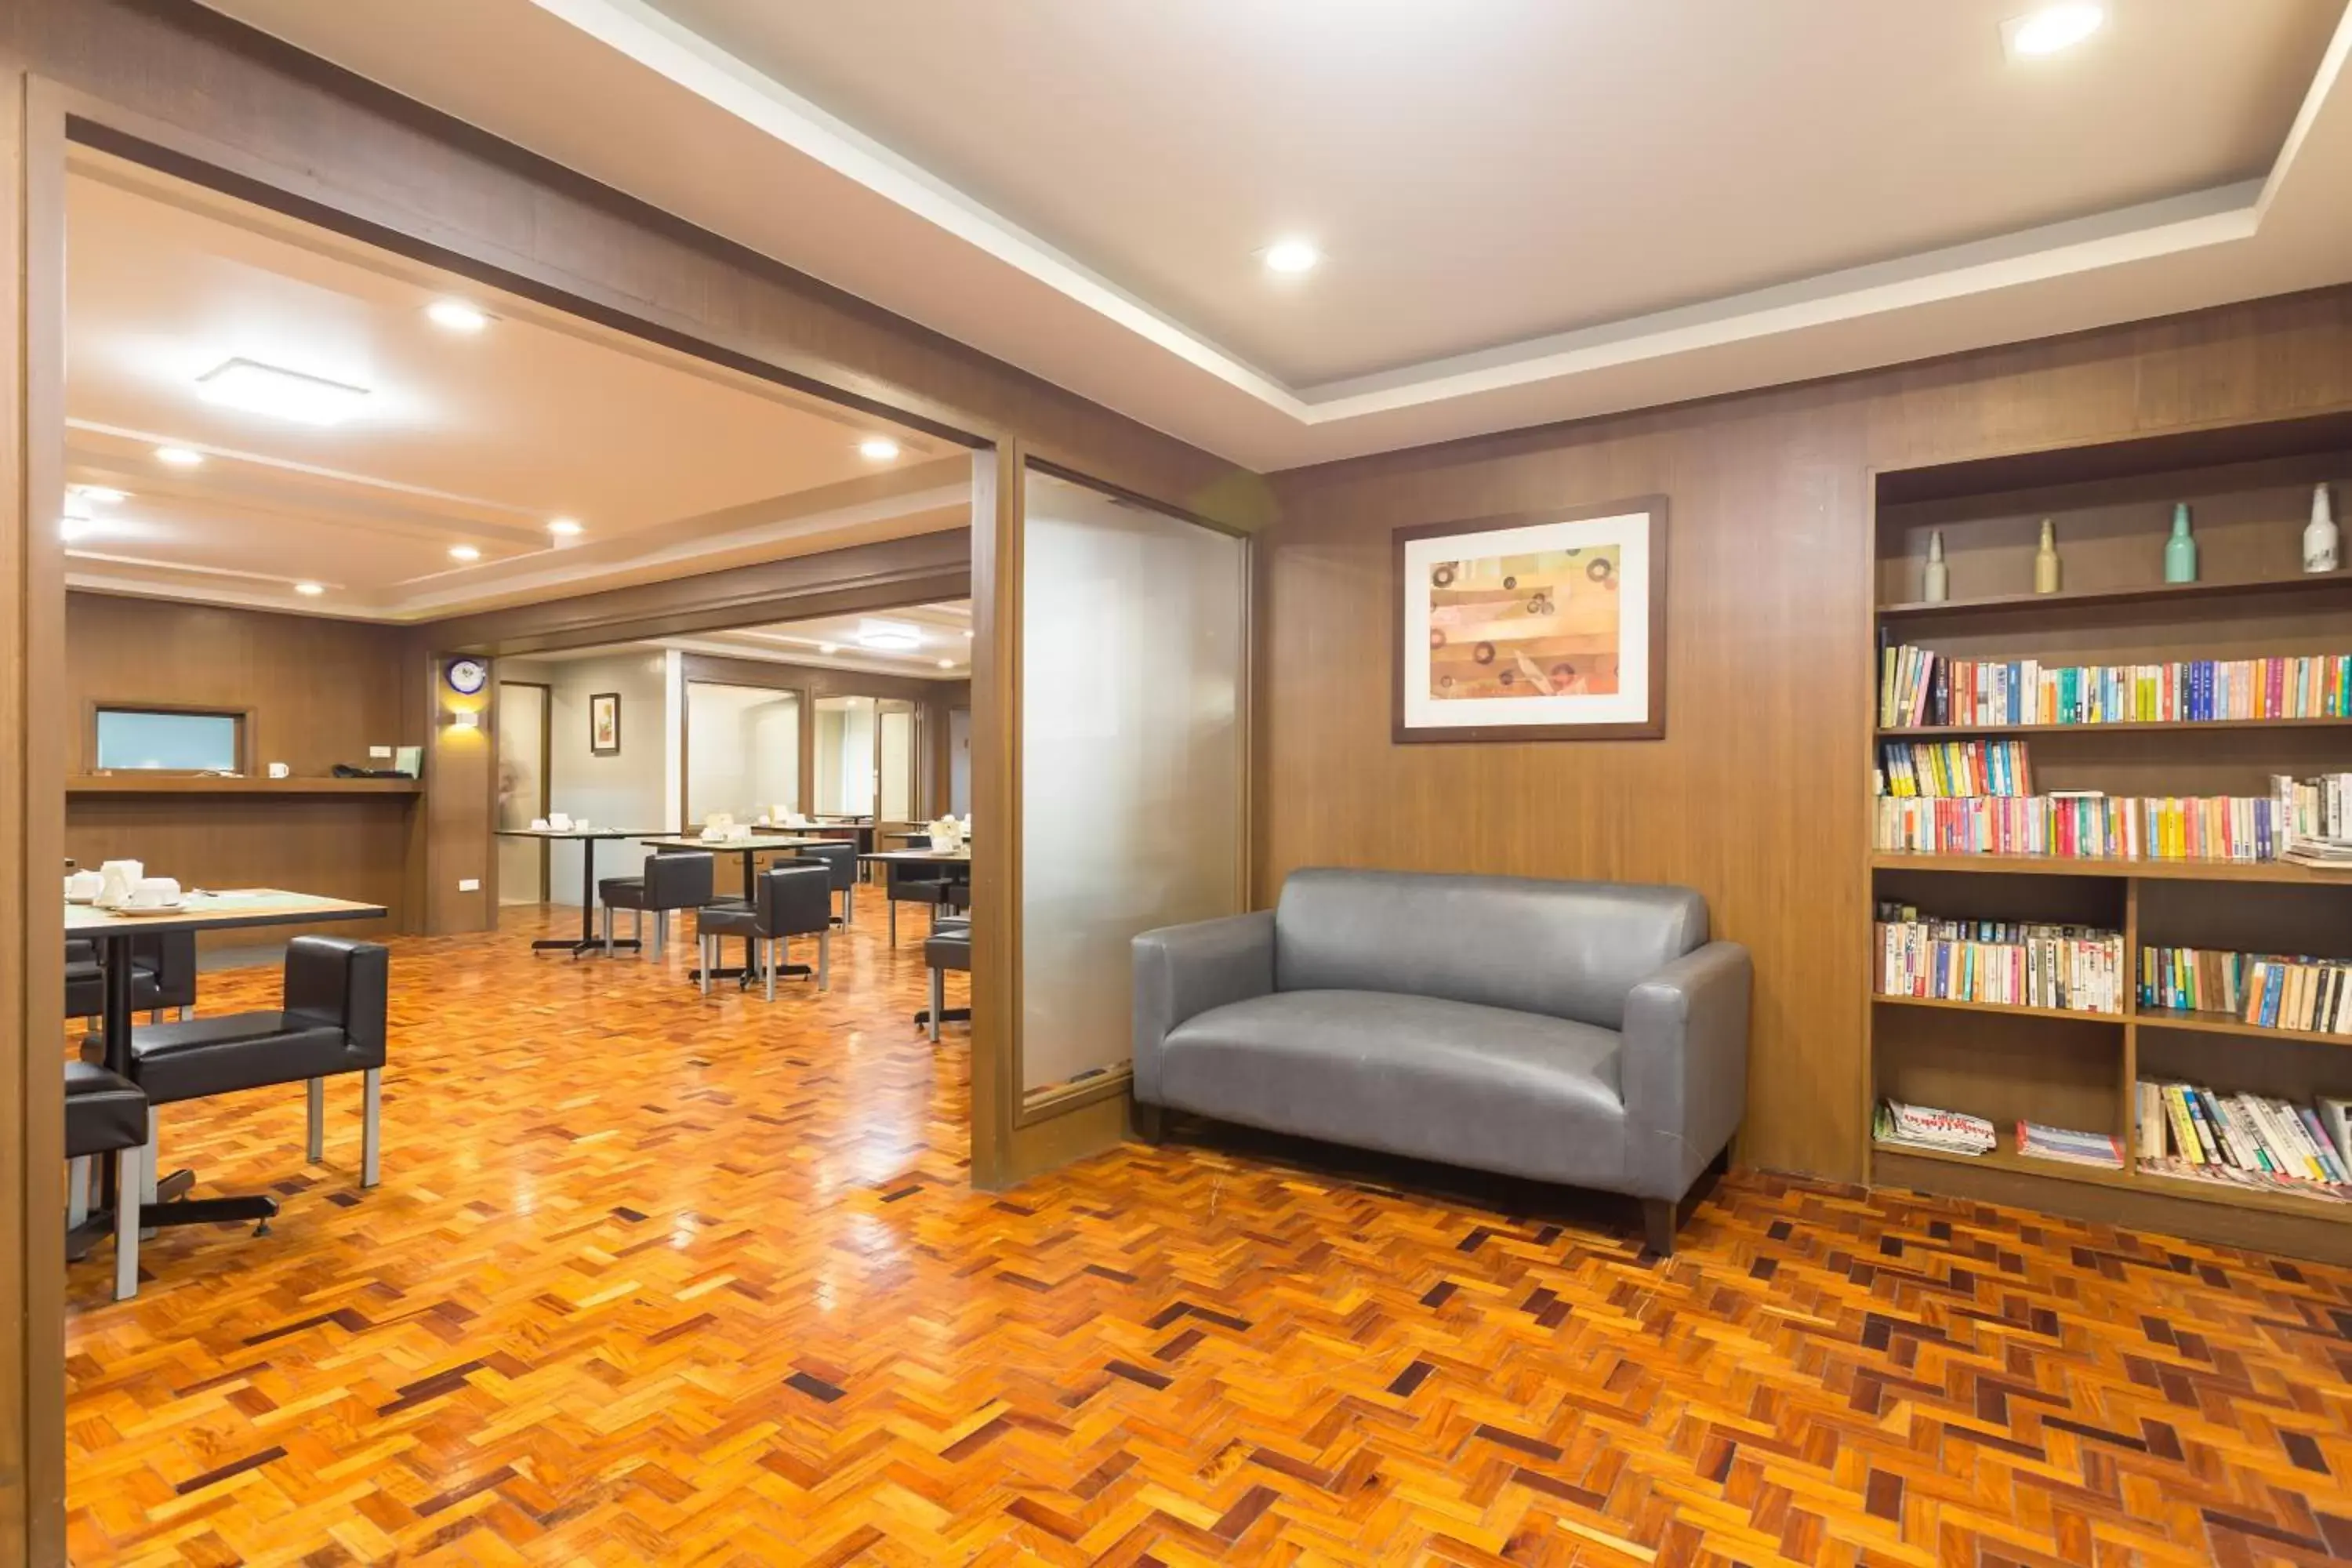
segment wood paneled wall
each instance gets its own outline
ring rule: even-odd
[[[1865,1148],[1863,1032],[1869,737],[1871,563],[1872,471],[2352,407],[2352,290],[2330,290],[1790,388],[1290,471],[1275,477],[1279,520],[1260,542],[1262,637],[1255,813],[1259,899],[1269,901],[1294,867],[1339,864],[1684,883],[1706,894],[1717,934],[1749,945],[1758,964],[1744,1163],[1856,1179]],[[1523,510],[1588,506],[1655,492],[1671,504],[1667,737],[1662,741],[1395,746],[1390,742],[1391,532],[1399,527]]]
[[[66,655],[63,683],[71,732],[65,739],[70,773],[85,773],[92,764],[92,709],[97,703],[247,709],[251,769],[285,761],[298,778],[326,775],[337,763],[389,767],[369,757],[369,746],[419,744],[426,740],[404,704],[404,633],[398,628],[355,622],[77,592],[66,595]],[[341,935],[404,928],[416,917],[410,884],[411,836],[424,805],[415,795],[234,796],[176,795],[75,795],[67,811],[66,854],[86,864],[129,857],[193,886],[275,885],[385,904],[389,921],[338,924]],[[208,945],[236,945],[235,932],[207,942]]]

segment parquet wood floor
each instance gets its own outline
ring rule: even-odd
[[[966,1048],[955,1035],[935,1050],[907,1023],[923,980],[916,945],[886,952],[875,921],[839,953],[831,997],[699,999],[672,967],[530,958],[524,943],[568,921],[528,912],[500,936],[397,943],[383,1186],[358,1191],[356,1083],[332,1086],[327,1165],[302,1164],[300,1094],[247,1096],[167,1114],[166,1162],[198,1165],[207,1188],[270,1185],[286,1202],[274,1234],[171,1231],[148,1247],[142,1296],[110,1304],[104,1253],[70,1271],[70,1543],[79,1563],[1361,1563],[2244,1564],[2352,1561],[2352,1274],[1981,1206],[1736,1177],[1696,1214],[1671,1261],[1643,1254],[1621,1210],[1499,1189],[1461,1197],[1245,1142],[1127,1148],[999,1197],[965,1185]],[[210,1011],[271,995],[272,974],[208,978]]]

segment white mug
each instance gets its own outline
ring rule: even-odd
[[[573,822],[567,813],[551,813],[546,820],[547,830],[562,833],[571,830]]]
[[[129,907],[144,909],[165,908],[180,903],[182,889],[174,879],[160,878],[141,878],[131,889],[128,902]]]
[[[96,869],[80,869],[65,878],[65,890],[67,898],[85,900],[95,900],[104,885],[102,877]]]
[[[285,779],[290,777],[290,765],[282,762],[273,762],[268,764],[268,775],[273,779]]]
[[[547,818],[540,817],[533,819],[530,826],[532,832],[546,832],[551,830],[551,823]]]
[[[571,818],[568,825],[571,829],[583,832],[589,830],[591,824],[586,817]]]

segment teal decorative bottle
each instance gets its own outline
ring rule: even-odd
[[[2190,531],[2190,509],[2187,503],[2177,503],[2174,510],[2171,534],[2166,545],[2164,579],[2168,583],[2192,583],[2198,580],[2198,545]]]

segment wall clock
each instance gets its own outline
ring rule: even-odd
[[[488,667],[478,659],[460,658],[450,663],[446,668],[446,678],[450,688],[460,695],[472,696],[479,693],[487,684],[488,674]]]

